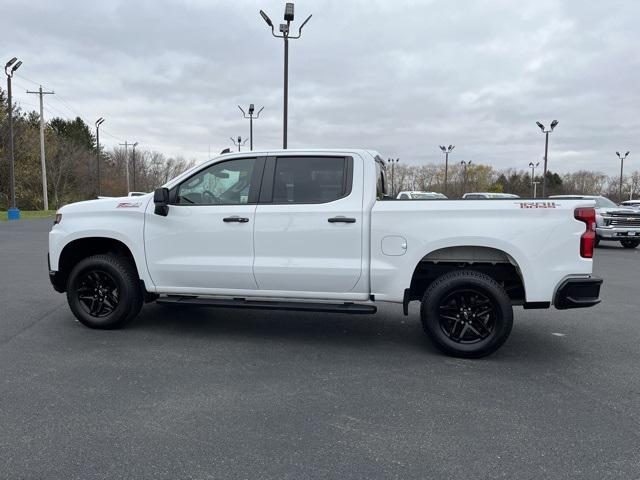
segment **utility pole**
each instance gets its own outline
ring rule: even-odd
[[[237,140],[234,140],[231,136],[230,138],[234,145],[235,146],[237,146],[239,153],[241,150],[241,146],[245,145],[248,140],[248,139],[245,138],[243,141],[240,135],[239,137],[238,135]]]
[[[536,198],[537,186],[540,182],[536,181],[535,181],[531,183],[533,183],[533,196],[534,200]]]
[[[531,169],[531,180],[533,192],[533,198],[536,198],[536,190],[535,173],[535,169],[539,166],[539,162],[535,163],[531,162],[530,161],[529,166]]]
[[[298,36],[290,36],[290,24],[294,19],[294,4],[289,2],[285,6],[284,19],[286,23],[280,24],[279,29],[281,35],[276,35],[274,31],[274,27],[273,23],[269,17],[264,11],[260,10],[260,14],[271,30],[272,35],[277,38],[283,38],[284,42],[284,74],[283,125],[283,149],[287,149],[288,114],[288,57],[289,39],[296,39],[300,38],[302,29],[313,15],[309,15],[299,28]]]
[[[136,166],[135,149],[139,142],[135,142],[132,146],[132,163],[133,187],[133,191],[136,191]]]
[[[38,91],[27,91],[28,94],[35,94],[39,95],[40,119],[40,143],[41,163],[42,175],[43,197],[43,207],[46,212],[49,208],[48,201],[47,182],[46,169],[44,127],[43,104],[43,96],[49,94],[54,94],[54,91],[44,91],[41,85]]]
[[[260,109],[254,117],[254,104],[249,104],[248,115],[245,112],[238,104],[238,107],[242,113],[245,119],[249,119],[250,127],[250,150],[253,151],[253,120],[258,119],[260,114],[264,107],[260,108]]]
[[[96,132],[96,136],[97,158],[97,187],[98,193],[97,197],[101,195],[101,153],[100,148],[99,131],[100,125],[106,120],[101,117],[95,122]]]
[[[130,186],[130,178],[129,163],[128,150],[128,146],[132,144],[131,143],[127,141],[123,143],[118,144],[125,147],[125,166],[126,174],[127,196],[130,191],[131,191]]]
[[[623,201],[622,195],[623,181],[623,163],[625,159],[626,159],[630,152],[631,151],[627,151],[623,156],[618,152],[616,152],[616,154],[620,160],[620,173],[619,194],[619,202]]]
[[[8,109],[9,131],[9,172],[10,206],[8,209],[8,220],[20,220],[20,212],[16,205],[15,185],[14,164],[13,118],[12,93],[12,85],[11,81],[14,73],[21,65],[23,61],[17,61],[16,57],[13,58],[5,64],[5,73],[7,77]]]
[[[544,169],[542,183],[542,198],[546,198],[546,179],[548,159],[548,151],[549,133],[551,133],[557,125],[559,123],[558,120],[553,120],[550,125],[550,129],[545,129],[545,126],[539,122],[536,122],[537,125],[545,135],[545,144],[544,165]]]
[[[455,147],[454,145],[450,145],[447,147],[440,145],[440,148],[445,155],[445,165],[444,192],[445,196],[447,195],[448,183],[448,157]]]
[[[394,158],[390,158],[386,161],[391,165],[391,195],[394,199],[395,197],[395,164],[399,163],[399,158],[393,159]]]
[[[461,161],[460,164],[464,167],[463,186],[463,194],[466,193],[467,179],[467,171],[468,167],[472,164],[472,161]]]

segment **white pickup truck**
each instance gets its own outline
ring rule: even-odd
[[[375,313],[378,301],[403,305],[406,316],[409,302],[421,301],[421,321],[428,336],[446,354],[476,358],[491,353],[504,343],[511,330],[514,304],[529,308],[585,308],[598,303],[601,280],[592,276],[595,216],[592,200],[530,200],[520,199],[430,202],[392,199],[387,195],[385,164],[374,151],[348,150],[291,150],[226,154],[195,167],[146,196],[91,200],[61,207],[49,236],[49,276],[57,292],[66,292],[71,311],[85,326],[107,329],[121,327],[136,316],[145,302],[364,314]]]

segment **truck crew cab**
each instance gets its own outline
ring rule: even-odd
[[[107,329],[122,327],[137,315],[145,302],[350,313],[375,313],[378,302],[401,304],[406,315],[409,301],[421,301],[421,321],[428,336],[445,353],[465,357],[479,357],[493,352],[503,344],[511,332],[514,304],[529,308],[576,308],[597,305],[601,280],[592,276],[595,217],[593,200],[531,200],[407,202],[387,197],[385,164],[376,152],[356,149],[337,150],[288,150],[226,154],[194,167],[146,196],[99,199],[67,205],[59,210],[49,237],[50,278],[57,291],[66,293],[72,313],[87,327]]]

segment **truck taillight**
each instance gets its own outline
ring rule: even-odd
[[[577,208],[574,212],[574,217],[586,224],[586,228],[580,239],[580,255],[584,258],[592,258],[595,244],[596,234],[596,217],[594,208]]]

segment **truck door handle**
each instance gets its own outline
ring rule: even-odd
[[[227,223],[232,222],[242,223],[246,223],[249,222],[249,218],[236,216],[230,216],[232,217],[227,217],[223,218],[223,221]]]
[[[328,219],[329,224],[330,223],[356,223],[356,219],[355,218],[340,216],[336,216],[338,217],[333,217]]]

